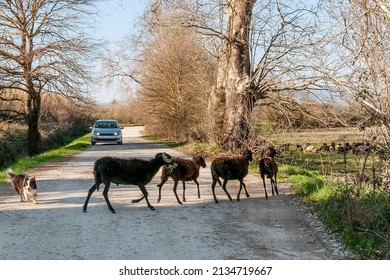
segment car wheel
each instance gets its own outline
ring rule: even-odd
[[[122,145],[122,141],[121,141],[117,143],[119,144],[117,145]]]
[[[91,145],[95,145],[97,143],[92,141],[91,140]]]

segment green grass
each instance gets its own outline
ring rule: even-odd
[[[26,156],[21,158],[16,162],[10,166],[1,170],[0,171],[0,183],[6,182],[6,170],[10,167],[16,173],[22,173],[26,172],[30,169],[34,168],[48,162],[57,160],[66,157],[74,155],[81,151],[90,146],[90,133],[74,140],[67,145],[62,147],[57,147],[39,155],[32,157]]]
[[[305,202],[311,203],[316,211],[323,219],[328,228],[339,233],[344,244],[361,259],[390,259],[390,196],[388,192],[379,191],[373,192],[372,185],[360,185],[342,184],[327,180],[327,178],[313,171],[300,167],[288,165],[281,165],[280,169],[281,179],[292,183],[293,190],[300,195]]]
[[[337,184],[329,184],[324,187],[333,189],[328,195],[317,201],[314,205],[316,210],[323,218],[325,223],[329,228],[338,232],[346,246],[361,259],[390,259],[390,208],[389,197],[381,193],[364,192],[356,196],[356,187]]]
[[[294,191],[305,196],[307,200],[314,201],[317,193],[323,188],[325,183],[323,178],[320,176],[315,174],[314,172],[308,171],[302,168],[294,166],[281,166],[281,172],[288,180],[293,186]]]

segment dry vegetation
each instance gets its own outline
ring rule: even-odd
[[[280,145],[288,143],[295,147],[298,144],[310,143],[320,148],[323,143],[327,143],[329,144],[332,142],[340,143],[347,142],[351,143],[356,142],[365,142],[370,140],[370,136],[364,131],[360,131],[356,128],[352,127],[340,127],[338,128],[329,128],[285,129],[260,129],[261,133],[258,137],[265,143],[273,145]]]
[[[121,125],[128,124],[137,124],[143,123],[142,114],[142,110],[139,106],[135,106],[133,103],[119,102],[115,101],[111,104],[105,105],[98,105],[99,110],[99,114],[98,119],[113,119],[117,120]]]
[[[56,96],[44,96],[43,101],[41,120],[41,130],[43,146],[44,151],[54,147],[66,144],[75,138],[85,134],[89,131],[89,127],[93,123],[95,118],[93,114],[93,104],[82,102],[76,103],[65,98]],[[20,157],[27,155],[27,126],[22,123],[14,123],[2,121],[0,124],[0,168],[8,166]]]

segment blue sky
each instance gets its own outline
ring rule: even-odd
[[[142,15],[149,1],[147,0],[106,0],[99,3],[98,7],[101,12],[100,17],[98,17],[98,31],[100,35],[107,39],[115,41],[119,40],[129,33],[133,26],[137,18]]]
[[[145,9],[149,2],[148,0],[106,0],[100,2],[98,6],[100,13],[97,19],[96,37],[104,40],[112,44],[112,48],[115,48],[116,43],[129,35],[138,17],[139,17],[143,14]],[[119,94],[115,92],[116,88],[106,88],[105,85],[98,85],[94,95],[98,103],[109,103],[114,99],[118,99]]]

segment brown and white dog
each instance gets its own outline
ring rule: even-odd
[[[13,174],[13,173],[12,169],[8,169],[7,172],[7,181],[10,182],[15,191],[19,194],[21,202],[26,201],[30,201],[31,198],[36,205],[38,203],[37,198],[37,186],[35,178],[35,176],[31,176],[27,174],[16,174],[18,175]]]

